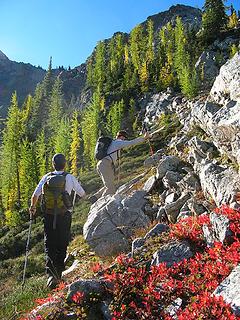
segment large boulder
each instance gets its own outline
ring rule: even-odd
[[[98,255],[103,257],[110,256],[124,252],[128,252],[131,247],[130,240],[135,229],[140,228],[145,228],[150,222],[149,218],[144,214],[143,209],[147,201],[144,197],[147,193],[143,191],[134,191],[132,194],[125,197],[119,194],[112,197],[107,197],[99,199],[91,208],[88,218],[83,229],[83,235],[89,245],[96,253]]]

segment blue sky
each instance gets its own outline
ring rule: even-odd
[[[85,61],[92,51],[98,41],[112,36],[114,32],[119,31],[128,32],[137,24],[145,20],[149,16],[169,9],[170,6],[179,3],[196,7],[202,8],[204,0],[183,1],[161,0],[67,0],[0,0],[0,50],[4,52],[11,60],[29,63],[47,68],[49,61],[51,55],[53,59],[53,68],[60,65],[74,67]],[[235,0],[227,3],[232,3],[236,9],[240,9],[239,0]]]

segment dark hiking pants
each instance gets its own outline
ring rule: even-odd
[[[67,247],[69,243],[70,239],[71,217],[71,212],[66,212],[65,214],[57,215],[56,229],[53,229],[53,224],[54,214],[44,214],[44,238],[46,258],[46,271],[49,276],[54,276],[55,278],[60,279],[63,270],[65,269],[64,260],[66,256]]]

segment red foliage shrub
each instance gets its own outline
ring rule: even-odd
[[[146,319],[150,320],[163,319],[167,320],[174,319],[167,313],[166,308],[173,303],[176,298],[181,298],[183,302],[181,307],[178,311],[178,320],[193,319],[205,319],[232,320],[240,318],[233,315],[230,306],[225,303],[221,297],[216,297],[211,295],[218,285],[229,275],[232,270],[240,261],[240,243],[239,239],[240,231],[240,213],[225,206],[217,210],[217,214],[221,214],[227,216],[230,221],[230,228],[234,234],[233,241],[229,244],[216,242],[212,248],[207,248],[204,242],[202,228],[203,224],[209,224],[209,217],[205,215],[187,218],[172,226],[172,230],[169,234],[169,241],[173,238],[183,239],[187,239],[196,245],[196,253],[194,257],[188,260],[184,260],[168,269],[164,263],[151,267],[150,271],[143,267],[138,265],[138,262],[128,258],[122,255],[117,258],[117,269],[105,273],[105,278],[114,283],[113,295],[114,297],[111,307],[114,316],[114,320],[131,319]]]

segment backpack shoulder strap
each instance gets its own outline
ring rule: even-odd
[[[62,175],[66,177],[69,173],[64,171]]]

